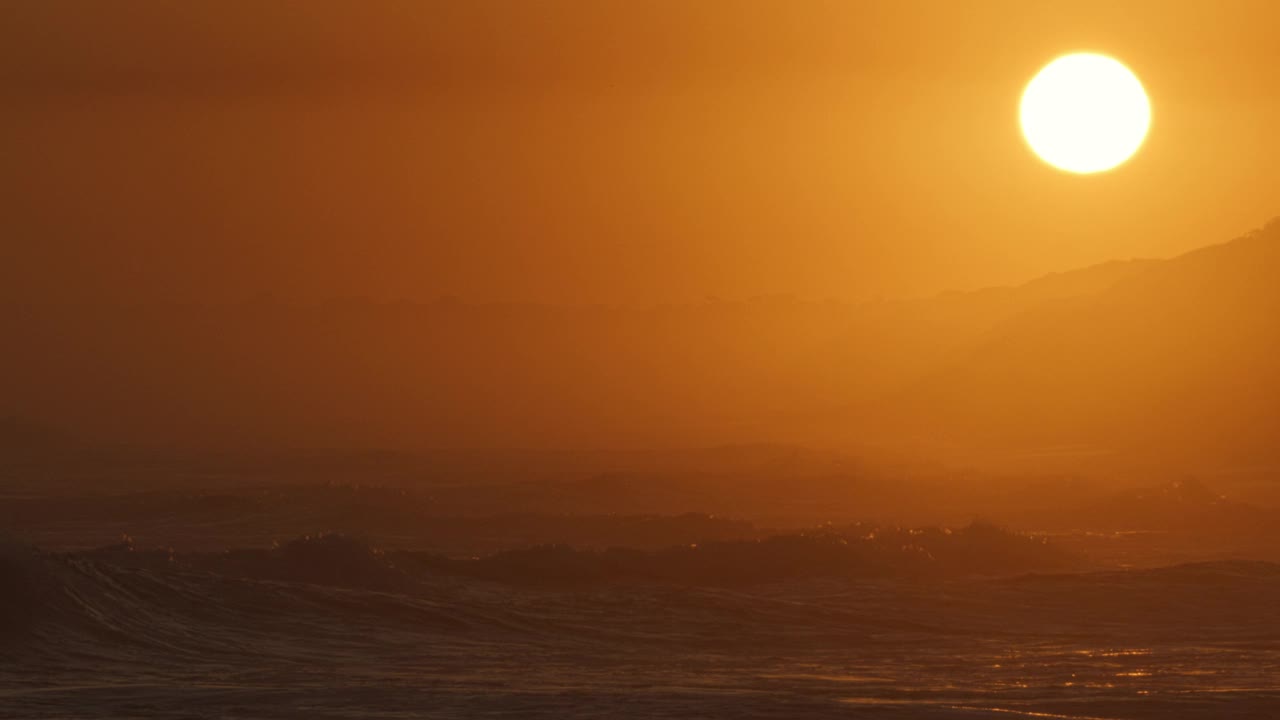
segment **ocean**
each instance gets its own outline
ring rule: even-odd
[[[1157,568],[1023,573],[998,577],[962,576],[810,577],[736,584],[608,579],[547,585],[435,572],[390,553],[367,552],[378,572],[354,572],[349,546],[288,559],[266,571],[235,568],[237,554],[215,554],[219,564],[183,562],[181,558],[114,563],[110,554],[47,552],[10,540],[0,553],[0,717],[11,718],[1060,718],[1280,718],[1280,565],[1256,561],[1209,561]]]

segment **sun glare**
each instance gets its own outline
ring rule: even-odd
[[[1106,171],[1118,166],[1134,154],[1144,141],[1150,124],[1150,105],[1144,88],[1133,72],[1113,58],[1093,53],[1077,53],[1059,57],[1044,67],[1027,85],[1020,102],[1020,121],[1023,134],[1033,151],[1048,164],[1065,171],[1084,174]]]

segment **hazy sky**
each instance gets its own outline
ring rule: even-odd
[[[1280,5],[1273,2],[823,2],[532,0],[427,2],[206,2],[17,0],[0,5],[0,208],[4,214],[0,298],[8,300],[237,298],[266,292],[303,299],[349,295],[637,303],[778,293],[856,299],[1005,283],[1118,257],[1163,256],[1240,234],[1280,211]],[[1080,178],[1051,170],[1029,154],[1016,127],[1017,96],[1038,68],[1058,54],[1083,48],[1114,54],[1139,74],[1152,98],[1154,121],[1147,144],[1131,162],[1110,174]]]

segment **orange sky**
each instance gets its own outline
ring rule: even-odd
[[[1280,212],[1280,5],[1270,2],[644,2],[165,2],[93,3],[53,1],[6,4],[0,12],[0,176],[5,222],[0,298],[7,300],[238,298],[264,292],[304,299],[348,295],[638,303],[779,293],[847,299],[917,294],[1011,282],[1113,258],[1166,255],[1238,235]],[[1145,148],[1117,172],[1082,178],[1053,171],[1032,157],[1017,132],[1016,103],[1023,84],[1054,55],[1080,48],[1112,53],[1138,73],[1153,99],[1153,127]]]

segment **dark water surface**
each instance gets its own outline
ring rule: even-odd
[[[209,718],[614,717],[839,718],[1280,718],[1280,565],[1259,562],[1216,562],[1143,570],[956,580],[805,581],[735,588],[616,584],[546,589],[423,575],[396,592],[233,577],[189,570],[137,569],[7,545],[0,563],[3,585],[0,661],[0,717]]]

